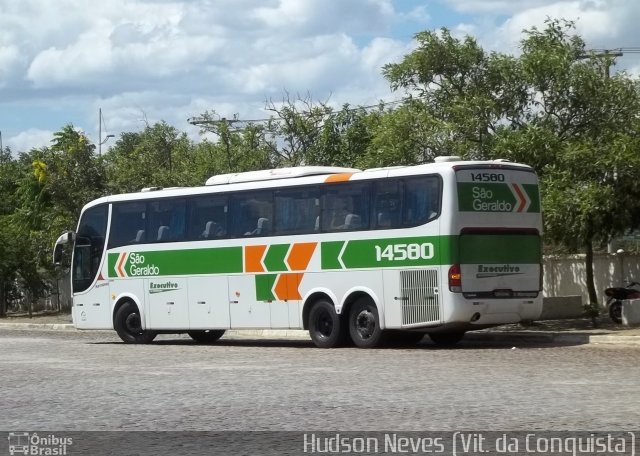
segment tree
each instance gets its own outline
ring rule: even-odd
[[[274,158],[274,163],[278,166],[298,166],[309,162],[308,158],[315,149],[325,120],[332,112],[332,108],[323,102],[314,102],[310,95],[303,97],[299,96],[292,100],[287,92],[281,103],[277,104],[271,100],[267,104],[266,109],[276,114],[266,124],[266,133]]]
[[[573,23],[561,20],[548,20],[544,28],[525,30],[521,46],[522,54],[517,57],[483,51],[473,38],[455,39],[447,31],[418,33],[418,47],[399,63],[387,65],[383,71],[394,89],[404,89],[408,96],[406,105],[413,104],[423,112],[423,123],[431,129],[432,143],[441,150],[451,151],[468,158],[506,158],[532,165],[540,176],[547,240],[559,243],[570,249],[583,249],[586,254],[586,276],[590,310],[597,310],[597,295],[593,281],[593,253],[594,247],[637,225],[640,208],[640,145],[635,137],[640,109],[638,81],[623,73],[607,78],[610,59],[587,52],[584,41],[576,34]],[[404,125],[400,124],[391,131],[401,131]]]
[[[11,223],[11,217],[16,206],[16,194],[17,184],[19,177],[19,167],[16,161],[12,158],[11,151],[3,148],[0,152],[0,193],[3,197],[0,201],[0,318],[6,316],[8,296],[12,283],[15,278],[15,273],[20,257],[17,253],[16,243],[19,235],[15,230]]]
[[[143,131],[123,133],[114,146],[103,156],[105,161],[107,180],[107,186],[110,193],[134,192],[146,187],[163,187],[192,185],[196,184],[193,173],[193,167],[195,163],[193,152],[194,148],[192,143],[184,132],[180,132],[174,127],[163,122],[146,127]]]

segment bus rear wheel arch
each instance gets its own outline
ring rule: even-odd
[[[130,300],[126,300],[117,307],[114,317],[114,328],[124,343],[137,344],[151,343],[158,333],[146,330],[143,330],[140,312],[137,305]]]

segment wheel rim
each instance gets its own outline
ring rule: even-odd
[[[321,312],[318,316],[316,320],[316,331],[318,335],[324,338],[330,337],[333,331],[333,320],[328,312]]]
[[[365,339],[370,338],[373,334],[376,328],[376,319],[374,314],[369,310],[365,309],[360,312],[356,317],[355,322],[355,327],[358,334],[360,338]]]
[[[129,333],[134,334],[140,334],[142,331],[141,320],[138,314],[134,312],[126,316],[125,323],[125,327]]]

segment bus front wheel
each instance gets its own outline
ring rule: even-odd
[[[223,336],[226,330],[202,330],[200,331],[189,331],[188,334],[196,343],[202,344],[211,343],[215,342]]]
[[[334,307],[328,300],[319,300],[313,306],[309,315],[309,333],[312,340],[317,347],[322,348],[334,348],[340,346],[343,341],[343,330],[341,326],[342,323],[340,317],[336,312]]]
[[[384,333],[380,326],[379,314],[376,305],[370,299],[364,298],[359,298],[353,305],[350,310],[349,317],[349,331],[351,338],[355,345],[361,348],[372,348],[378,346],[383,340]]]
[[[137,306],[132,302],[128,301],[121,306],[116,313],[114,320],[114,327],[118,335],[125,343],[138,344],[150,343],[156,337],[157,333],[151,331],[147,331],[142,328],[140,313]]]

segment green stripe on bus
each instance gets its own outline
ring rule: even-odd
[[[432,266],[457,263],[478,264],[498,264],[503,263],[538,264],[541,260],[541,242],[539,236],[520,234],[465,234],[460,236],[428,236],[321,242],[320,250],[321,270],[362,269],[392,267]],[[243,272],[243,251],[241,246],[217,248],[131,252],[121,269],[122,275],[118,271],[118,259],[126,254],[108,253],[108,277],[112,278],[122,276],[143,277],[204,274],[226,274]],[[288,270],[284,260],[289,249],[289,244],[274,244],[268,248],[264,263],[268,272],[279,272]],[[265,274],[263,279],[256,278],[256,284],[260,283],[261,290],[259,294],[269,300],[273,299],[272,289],[276,279],[274,274]]]
[[[346,241],[346,246],[342,252],[343,242],[326,242],[321,244],[321,262],[323,270],[332,269],[348,269],[388,267],[430,266],[449,263],[452,253],[451,236],[428,236],[424,237],[416,237],[357,240]]]
[[[528,264],[535,264],[541,262],[541,240],[539,236],[531,235],[520,235],[516,234],[508,235],[465,234],[460,236],[459,245],[459,262],[462,264],[501,264],[505,263]]]
[[[275,297],[272,291],[276,280],[279,274],[261,274],[261,275],[255,275],[256,299],[258,301],[274,301]]]
[[[528,196],[531,201],[531,204],[527,212],[531,212],[538,213],[540,212],[540,199],[539,188],[537,184],[522,184],[522,186],[526,192]]]
[[[288,269],[285,263],[285,258],[290,246],[289,244],[276,244],[269,246],[266,254],[263,261],[267,271],[272,272],[287,271]]]
[[[321,242],[321,267],[323,270],[338,269],[342,268],[338,260],[339,253],[344,245],[345,241],[333,241],[329,242]]]
[[[243,258],[242,247],[230,247],[160,251],[146,251],[132,252],[128,257],[123,267],[124,273],[129,277],[159,276],[205,274],[239,273],[243,271]],[[108,258],[108,274],[110,278],[118,277],[116,270],[119,253],[109,253]]]

